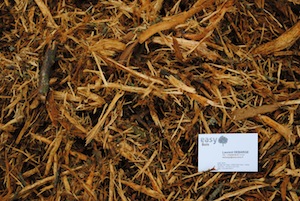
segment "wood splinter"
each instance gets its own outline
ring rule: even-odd
[[[49,89],[49,84],[51,69],[54,64],[56,60],[56,57],[57,45],[55,41],[51,43],[45,53],[43,64],[40,71],[39,80],[39,86],[38,90],[39,94],[39,98],[44,102],[46,101],[46,99]]]

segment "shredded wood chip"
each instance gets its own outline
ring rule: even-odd
[[[190,87],[185,84],[181,81],[177,79],[172,75],[171,75],[169,76],[168,77],[168,78],[171,84],[175,86],[176,87],[177,87],[182,90],[190,93],[194,93],[192,94],[196,93],[196,90],[192,87]]]
[[[259,115],[259,118],[265,123],[276,130],[277,132],[283,136],[288,143],[288,145],[294,144],[296,139],[296,137],[288,127],[284,125],[282,125],[278,123],[269,117],[264,115]]]
[[[98,120],[98,122],[88,133],[86,139],[86,145],[90,143],[92,141],[103,126],[106,119],[109,114],[113,109],[116,105],[118,100],[124,95],[124,92],[119,92],[121,93],[117,93],[111,102],[103,116],[100,116]]]
[[[262,45],[253,50],[253,54],[261,54],[265,55],[269,54],[282,50],[291,46],[299,39],[300,35],[300,21],[293,26],[276,39]]]
[[[299,193],[296,183],[299,179],[300,91],[299,15],[298,0],[266,1],[262,0],[246,1],[222,0],[171,1],[157,0],[126,1],[114,0],[90,1],[60,0],[56,1],[38,0],[3,0],[0,4],[0,72],[0,200],[36,200],[41,199],[60,200],[164,200],[289,200],[298,201]],[[260,173],[211,173],[211,171],[197,172],[197,154],[197,133],[258,133]],[[41,105],[40,94],[44,95],[46,103]],[[48,66],[52,66],[50,78]]]
[[[213,3],[213,1],[199,0],[198,1],[194,6],[188,11],[183,12],[174,16],[170,17],[165,21],[155,24],[150,27],[140,35],[139,39],[139,43],[143,43],[144,42],[149,38],[156,33],[157,33],[160,31],[170,29],[176,26],[176,25],[184,23],[186,20],[187,19],[191,17],[198,12],[199,12]]]

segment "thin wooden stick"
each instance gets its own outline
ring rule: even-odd
[[[45,54],[43,64],[40,71],[39,82],[39,88],[38,90],[40,95],[40,99],[43,101],[45,101],[49,90],[49,84],[51,69],[55,62],[56,57],[57,47],[56,42],[53,42],[48,48]]]

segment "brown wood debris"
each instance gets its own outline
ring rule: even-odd
[[[0,184],[0,200],[159,200],[163,201],[180,200],[287,200],[298,201],[300,194],[300,139],[300,67],[299,49],[300,23],[299,19],[300,5],[298,0],[243,1],[225,0],[166,1],[162,0],[145,1],[93,0],[80,1],[72,0],[33,0],[13,1],[5,0],[0,2]],[[259,133],[259,173],[214,173],[209,170],[198,173],[197,136],[201,133]]]

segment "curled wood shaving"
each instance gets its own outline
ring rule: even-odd
[[[234,6],[233,8],[234,2],[233,0],[228,0],[230,1],[225,1],[218,9],[205,19],[209,18],[210,20],[210,24],[203,30],[198,34],[184,34],[185,37],[194,40],[200,40],[207,37],[207,35],[211,35],[213,30],[217,27],[220,22],[224,17],[225,13],[228,12],[234,11]]]
[[[194,6],[188,11],[183,12],[179,14],[169,17],[166,21],[160,22],[151,26],[145,31],[140,35],[139,39],[139,43],[143,43],[144,42],[153,35],[158,32],[161,31],[170,29],[176,26],[176,25],[184,23],[186,20],[187,19],[191,17],[198,12],[199,12],[213,3],[213,1],[202,0],[198,0]]]
[[[259,118],[265,123],[276,130],[277,132],[283,136],[288,143],[288,145],[294,144],[296,139],[296,137],[288,127],[284,125],[282,125],[278,123],[269,117],[268,116],[260,115],[259,114]]]
[[[266,55],[282,50],[291,46],[299,39],[300,35],[300,21],[293,26],[293,27],[289,29],[276,39],[262,45],[261,45],[252,51],[253,54],[259,54]]]

